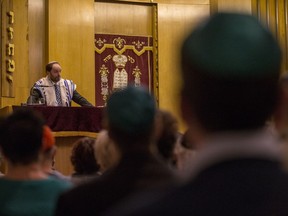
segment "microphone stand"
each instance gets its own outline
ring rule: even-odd
[[[54,86],[44,85],[38,85],[35,83],[30,90],[30,95],[27,101],[27,105],[45,105],[46,103],[45,99],[44,97],[40,97],[43,95],[42,94],[39,88],[53,87]],[[35,98],[35,93],[33,92],[37,92],[38,97],[38,101],[35,103],[34,104]],[[40,101],[40,99],[43,99],[43,101]]]

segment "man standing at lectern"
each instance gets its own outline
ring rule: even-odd
[[[42,78],[36,82],[34,84],[31,90],[30,95],[26,103],[36,103],[43,98],[47,106],[64,106],[68,107],[71,106],[71,101],[73,101],[81,106],[94,106],[89,102],[82,96],[76,91],[76,84],[74,84],[72,80],[69,80],[61,78],[61,74],[62,68],[58,61],[51,61],[46,66],[46,70],[47,76]]]

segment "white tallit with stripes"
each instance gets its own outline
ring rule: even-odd
[[[55,87],[54,85],[59,85],[60,87],[62,103],[62,106],[71,106],[72,96],[73,98],[73,93],[76,89],[76,84],[74,84],[72,80],[68,80],[61,78],[59,82],[55,83],[47,76],[39,80],[34,84],[34,88],[38,89],[41,93],[43,98],[45,98],[46,104],[48,106],[58,106],[58,104],[56,100]]]

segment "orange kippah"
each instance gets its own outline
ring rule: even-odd
[[[43,133],[42,144],[43,150],[47,150],[52,148],[55,144],[55,139],[50,128],[46,125],[44,125],[43,128]]]

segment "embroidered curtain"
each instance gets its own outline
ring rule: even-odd
[[[114,91],[126,87],[127,85],[144,86],[148,88],[150,92],[153,90],[153,50],[152,37],[146,36],[133,36],[119,35],[99,34],[95,34],[95,55],[96,89],[96,106],[105,106],[109,95]]]

